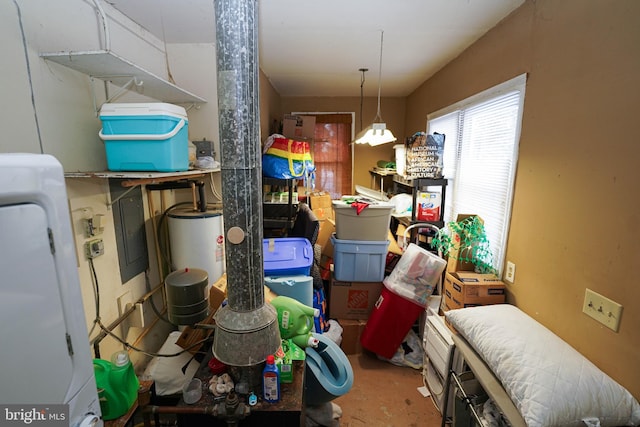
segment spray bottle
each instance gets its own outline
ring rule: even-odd
[[[272,299],[271,304],[276,308],[280,332],[282,339],[290,339],[301,348],[305,348],[309,346],[314,347],[318,346],[318,340],[313,335],[314,317],[318,317],[320,313],[319,309],[308,306],[292,298],[284,296],[278,296]]]

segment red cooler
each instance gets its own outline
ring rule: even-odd
[[[400,346],[409,331],[420,315],[424,311],[424,307],[396,294],[388,289],[385,285],[368,319],[365,327],[361,335],[361,343],[362,347],[379,355],[388,359],[392,358]]]

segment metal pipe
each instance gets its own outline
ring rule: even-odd
[[[174,406],[167,406],[149,405],[144,409],[152,414],[202,414],[207,415],[214,416],[215,410],[215,406],[186,406],[182,407]]]
[[[227,244],[226,249],[228,303],[233,310],[248,311],[258,308],[264,303],[263,284],[264,273],[262,247],[263,234],[262,223],[262,175],[260,149],[259,114],[257,20],[257,1],[233,0],[215,2],[216,18],[219,123],[224,226],[226,235],[232,228],[239,228],[244,235],[241,242]]]
[[[223,363],[234,366],[255,367],[276,351],[280,344],[280,336],[274,307],[265,303],[264,294],[262,179],[259,115],[258,24],[257,0],[227,0],[214,2],[216,17],[216,61],[223,211],[224,221],[228,304],[217,311],[215,317],[217,328],[214,338],[213,355]]]
[[[196,198],[195,183],[191,181],[190,186],[192,194],[193,208],[194,211],[198,210],[197,200]]]
[[[200,181],[198,187],[198,193],[200,204],[200,212],[206,212],[207,210],[207,206],[205,190],[203,181]]]
[[[149,184],[146,186],[148,190],[157,191],[172,189],[191,189],[192,193],[193,209],[202,212],[206,212],[207,210],[205,187],[204,181],[199,181],[190,180],[186,182],[171,182],[155,184]],[[197,186],[197,193],[198,197],[196,197],[196,188]]]
[[[190,406],[186,407],[182,406],[166,406],[148,405],[143,407],[143,414],[158,414],[162,413],[167,414],[207,415],[224,420],[229,427],[239,425],[239,421],[250,415],[250,407],[244,403],[240,402],[235,392],[231,390],[224,401],[211,406]]]
[[[153,195],[151,190],[146,186],[147,200],[148,200],[149,218],[151,219],[152,231],[153,229],[155,255],[157,264],[159,277],[163,279],[165,276],[165,266],[163,263],[163,259],[162,257],[160,243],[158,239],[158,228],[156,220],[155,208],[155,204]]]
[[[134,303],[126,311],[110,324],[105,328],[109,331],[111,331],[117,326],[121,323],[132,313],[137,309],[136,306],[143,303],[153,296],[157,291],[163,289],[163,284],[161,284],[145,294],[141,297]],[[106,331],[103,331],[90,341],[90,344],[94,346],[95,357],[99,359],[99,347],[97,347],[102,340],[108,335]]]

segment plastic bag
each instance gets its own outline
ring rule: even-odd
[[[391,359],[386,359],[379,355],[378,358],[388,361],[394,365],[411,367],[415,369],[423,369],[424,353],[420,340],[415,332],[411,328],[405,338],[405,339]]]
[[[429,135],[423,132],[417,132],[412,137],[407,140],[406,147],[407,156],[406,163],[407,161],[406,169],[408,176],[412,178],[424,178],[439,179],[443,177],[443,162],[445,135],[437,133]]]
[[[269,177],[283,179],[301,178],[315,170],[315,166],[311,157],[309,141],[299,141],[282,137],[270,138],[270,144],[265,144],[265,148],[262,159],[262,165],[263,175]]]

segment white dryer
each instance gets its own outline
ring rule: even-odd
[[[29,414],[33,410],[44,416],[57,416],[59,421],[60,414],[46,414],[47,405],[68,405],[68,426],[101,426],[100,411],[80,286],[63,169],[53,156],[33,154],[0,154],[0,364],[0,406],[8,407],[6,414]]]

